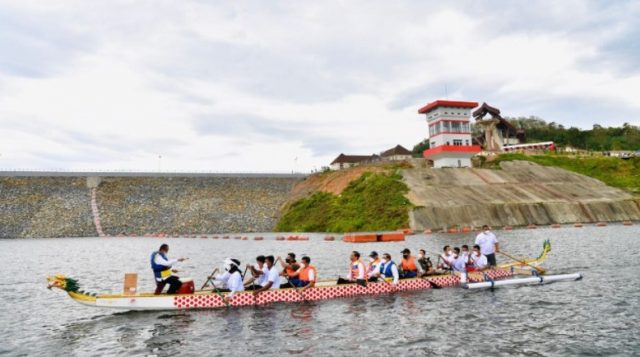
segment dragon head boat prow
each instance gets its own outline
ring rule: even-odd
[[[96,293],[91,293],[85,292],[79,289],[80,288],[77,279],[67,277],[63,274],[55,274],[57,275],[49,276],[47,278],[48,283],[47,287],[48,289],[57,288],[67,292],[70,297],[75,300],[81,303],[88,304],[92,305],[96,299]]]

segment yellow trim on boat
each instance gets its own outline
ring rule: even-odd
[[[82,294],[75,292],[68,292],[68,294],[72,299],[80,301],[91,302],[95,302],[97,297],[93,296]]]

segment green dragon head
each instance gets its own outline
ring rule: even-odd
[[[78,292],[79,288],[79,285],[76,279],[71,278],[67,278],[64,274],[55,274],[57,275],[47,277],[48,283],[48,288],[50,289],[55,287],[63,290],[69,292]]]

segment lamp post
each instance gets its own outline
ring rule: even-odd
[[[161,163],[162,155],[158,155],[158,172],[161,172]]]

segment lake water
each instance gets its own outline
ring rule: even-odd
[[[312,235],[310,241],[275,241],[271,233],[262,241],[220,240],[207,239],[99,238],[0,240],[0,260],[4,263],[1,283],[0,328],[2,339],[0,355],[172,355],[176,354],[224,356],[232,354],[295,355],[450,355],[640,355],[640,225],[524,230],[497,233],[503,250],[512,254],[538,256],[544,239],[551,239],[552,251],[544,266],[550,274],[582,272],[585,278],[580,281],[473,291],[452,288],[296,304],[287,304],[231,309],[165,312],[117,312],[78,305],[60,290],[47,290],[45,276],[61,272],[78,279],[82,289],[94,292],[120,292],[125,272],[138,272],[140,290],[152,290],[154,284],[148,261],[149,254],[164,242],[170,244],[170,257],[185,256],[191,258],[179,266],[183,277],[194,277],[197,286],[227,256],[238,258],[245,264],[260,254],[286,255],[288,251],[310,255],[322,279],[345,275],[349,251],[356,249],[366,256],[371,250],[390,253],[397,260],[403,247],[438,252],[444,244],[472,244],[474,234],[410,235],[406,242],[355,244],[322,241],[322,235]]]

